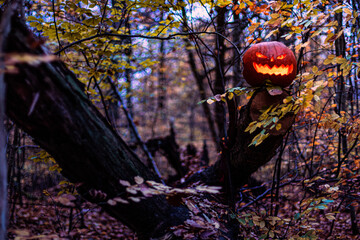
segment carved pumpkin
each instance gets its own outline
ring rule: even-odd
[[[294,79],[297,73],[297,69],[296,60],[293,52],[282,43],[273,41],[275,42],[264,42],[256,44],[249,48],[245,53],[243,57],[243,67],[244,65],[243,75],[246,81],[252,86],[260,86],[264,84],[266,79],[270,80],[273,84],[278,86],[285,87],[290,85]]]

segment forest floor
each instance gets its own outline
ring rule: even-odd
[[[13,209],[14,213],[9,225],[8,232],[9,239],[23,240],[34,239],[40,240],[57,239],[137,239],[135,234],[127,227],[101,210],[101,208],[93,204],[87,202],[82,204],[83,223],[79,211],[74,208],[62,206],[54,201],[40,200],[33,201],[24,199],[22,205],[16,204]]]
[[[270,209],[272,205],[276,208],[277,204],[271,204],[271,197],[267,196],[243,210],[244,206],[249,203],[248,191],[243,191],[243,196],[247,196],[248,200],[237,204],[237,209],[242,211],[235,217],[240,223],[240,235],[246,236],[250,239],[360,239],[360,235],[352,233],[351,216],[348,205],[342,205],[340,200],[330,200],[324,197],[310,198],[304,198],[301,202],[301,187],[299,183],[297,186],[290,186],[282,188],[278,203],[277,217],[270,217],[265,209]],[[31,196],[23,197],[22,205],[18,203],[14,205],[10,203],[10,222],[8,232],[9,239],[23,240],[34,239],[136,239],[136,234],[93,204],[87,202],[81,203],[81,211],[75,207],[67,206],[73,199],[66,194],[59,197],[48,191],[44,191],[44,198],[33,200]],[[218,239],[214,236],[209,238],[199,238],[200,234],[205,229],[195,229],[199,223],[193,229],[190,223],[178,227],[188,238],[183,239]],[[357,216],[355,216],[357,225],[360,221],[359,207],[355,207]],[[80,211],[84,216],[82,222]],[[298,214],[300,208],[303,213]],[[217,207],[214,202],[214,210]],[[218,221],[222,224],[218,217]]]
[[[281,181],[279,192],[275,188],[271,192],[273,169],[274,164],[271,162],[254,174],[263,183],[256,193],[253,187],[245,186],[238,191],[237,202],[233,209],[216,201],[208,200],[198,196],[185,200],[195,206],[192,210],[193,218],[174,229],[184,239],[215,239],[224,232],[222,227],[230,216],[239,222],[239,235],[249,239],[360,239],[360,175],[358,169],[351,169],[351,175],[343,173],[342,178],[331,178],[331,170],[327,175],[323,174],[324,178],[317,176],[310,179],[296,180],[292,174],[285,174]],[[46,165],[43,172],[38,169],[21,181],[22,191],[17,191],[18,184],[11,184],[10,190],[8,238],[17,240],[40,239],[118,239],[122,240],[137,239],[136,234],[118,221],[107,214],[97,205],[81,200],[77,194],[72,194],[74,186],[69,183],[55,171],[49,172]],[[199,158],[192,157],[187,159],[190,171],[197,171],[199,164]],[[35,169],[32,164],[25,169]],[[216,199],[222,198],[216,195]]]

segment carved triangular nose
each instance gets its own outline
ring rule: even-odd
[[[273,62],[274,62],[274,57],[271,57],[270,61]]]

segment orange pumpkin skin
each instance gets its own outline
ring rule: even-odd
[[[260,86],[264,84],[266,79],[270,80],[272,84],[283,87],[286,87],[290,85],[294,79],[297,73],[297,65],[295,57],[293,52],[287,47],[283,43],[274,41],[272,42],[264,42],[256,44],[249,48],[245,53],[243,57],[243,75],[245,79],[251,86],[256,87]]]

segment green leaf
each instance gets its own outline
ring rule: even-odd
[[[238,218],[239,223],[240,223],[244,226],[246,226],[246,221],[242,218]]]
[[[199,105],[204,103],[208,100],[206,99],[204,100],[202,100],[197,103]]]
[[[29,21],[36,21],[40,22],[38,21],[43,22],[43,19],[39,18],[37,18],[34,16],[28,16],[27,19]]]
[[[39,22],[31,22],[28,24],[32,27],[36,27],[35,28],[40,31],[42,28],[42,24]]]
[[[314,208],[322,210],[327,209],[327,206],[325,205],[319,205]]]
[[[84,20],[83,23],[87,25],[94,26],[99,24],[101,20],[101,18],[97,17],[92,17],[92,18]]]

